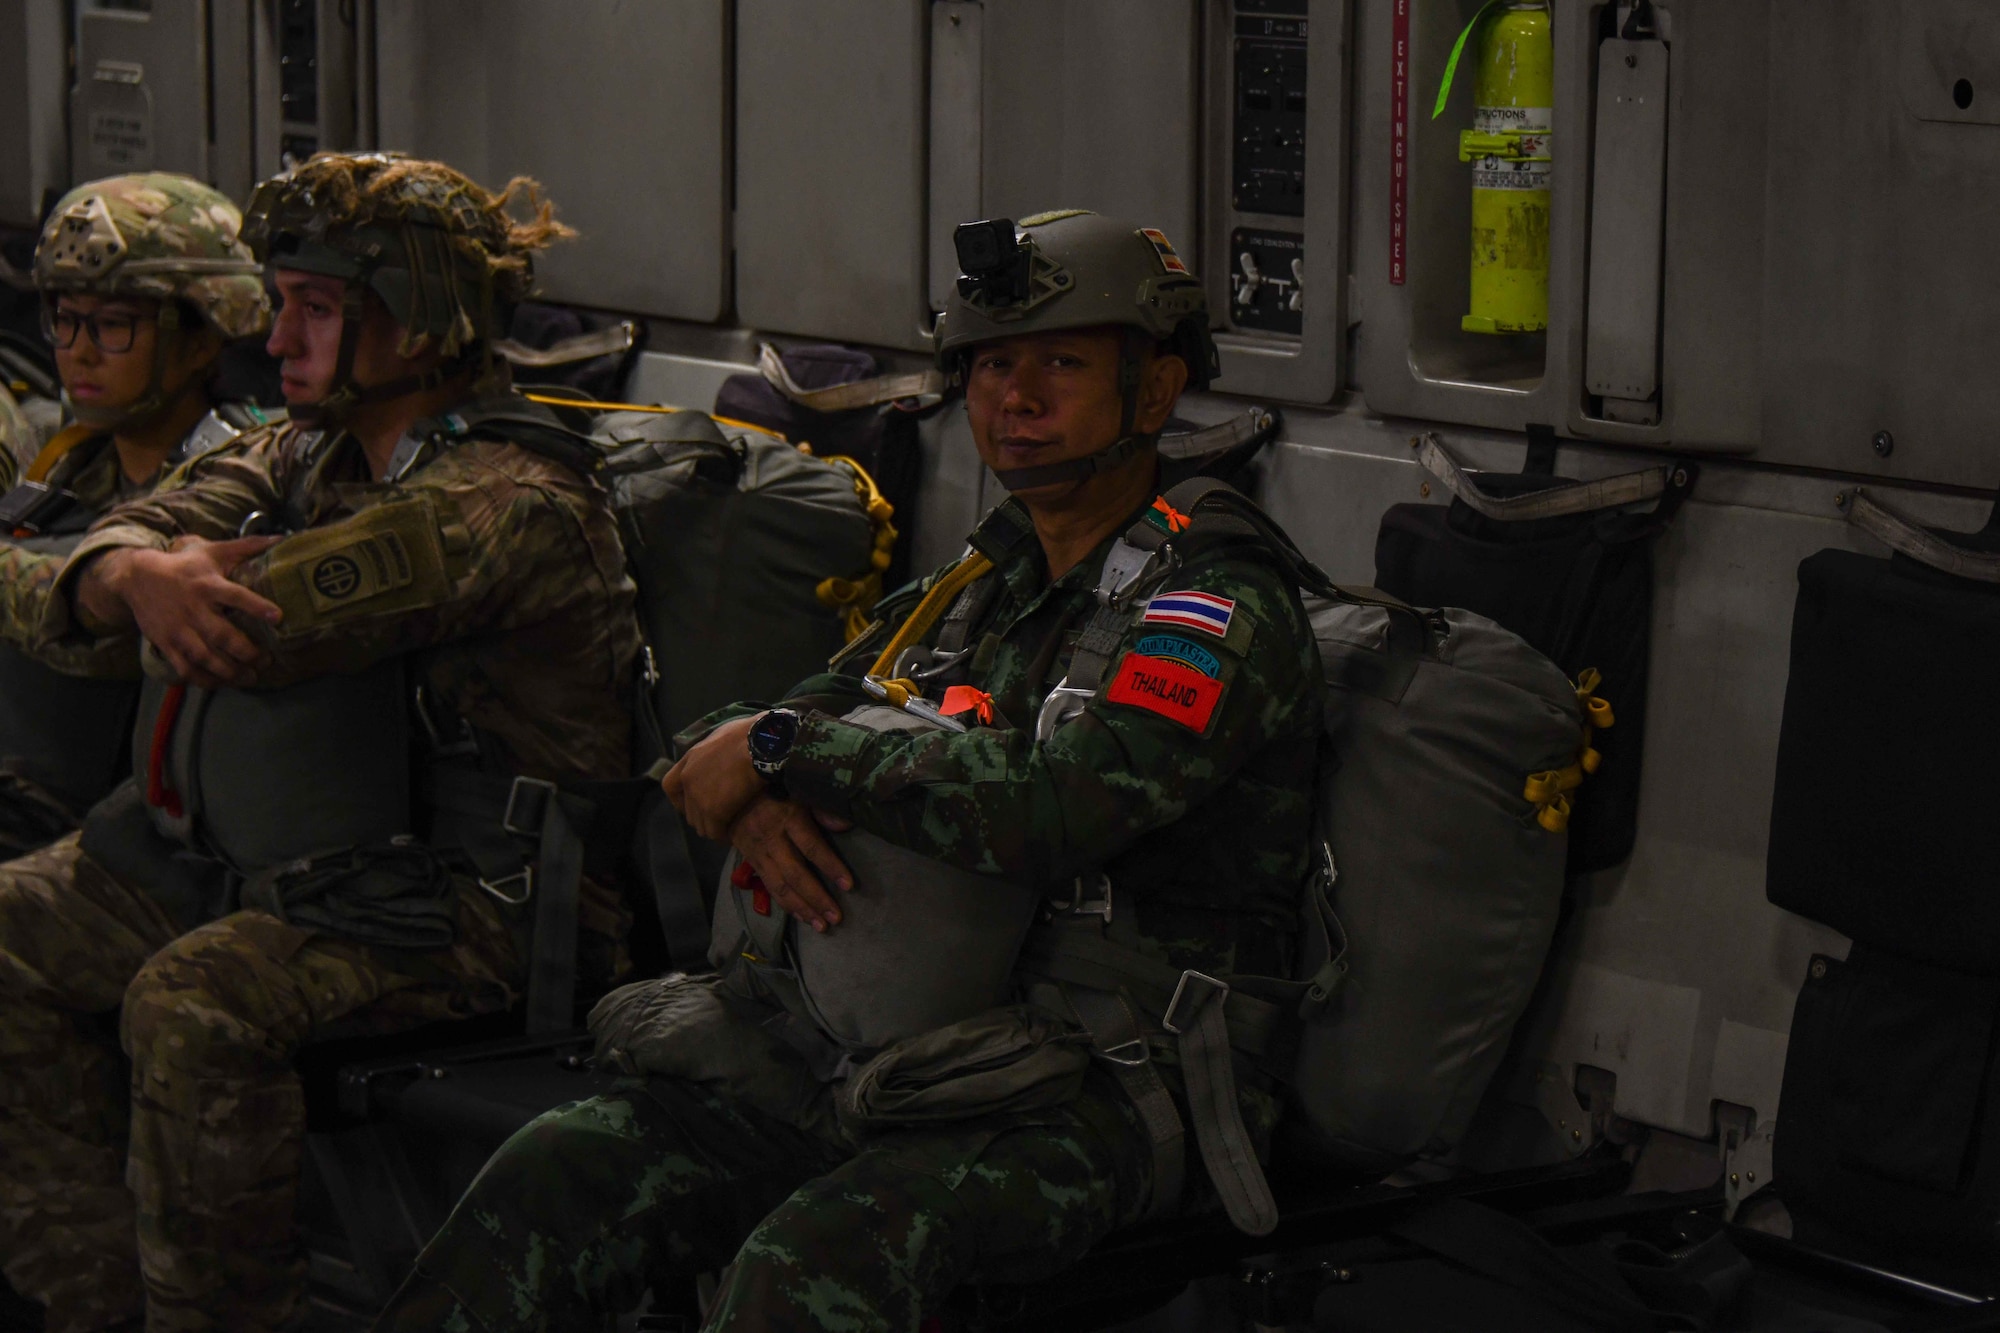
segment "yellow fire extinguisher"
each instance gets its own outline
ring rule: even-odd
[[[1548,317],[1549,238],[1553,83],[1553,50],[1548,0],[1490,0],[1461,33],[1448,62],[1433,118],[1443,113],[1458,62],[1469,38],[1478,33],[1474,73],[1475,124],[1460,135],[1460,161],[1472,163],[1470,311],[1461,321],[1464,331],[1485,334],[1515,334],[1546,330]]]

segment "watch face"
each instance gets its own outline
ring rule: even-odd
[[[757,723],[750,734],[751,748],[757,757],[768,762],[774,762],[783,758],[795,740],[798,725],[796,715],[787,710],[771,710]]]

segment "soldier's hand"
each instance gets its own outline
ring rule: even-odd
[[[194,685],[208,687],[247,684],[267,653],[228,618],[231,611],[275,625],[282,616],[279,607],[228,578],[239,564],[278,542],[277,537],[252,537],[219,542],[195,541],[168,551],[125,549],[108,551],[86,570],[76,596],[85,617],[102,625],[134,624],[185,680]]]
[[[825,884],[829,881],[845,892],[853,887],[852,875],[822,831],[822,820],[804,805],[762,793],[743,811],[729,831],[730,843],[754,869],[776,902],[795,918],[822,932],[841,921],[840,911]]]
[[[745,718],[721,725],[693,747],[668,771],[661,785],[690,828],[701,837],[721,842],[729,838],[731,827],[751,803],[766,792],[766,784],[750,763],[747,738],[753,719]]]

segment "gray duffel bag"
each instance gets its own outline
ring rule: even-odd
[[[830,837],[853,876],[855,888],[837,896],[843,920],[824,934],[801,926],[773,902],[767,916],[754,911],[752,894],[733,888],[730,879],[740,858],[731,853],[718,892],[711,935],[710,962],[805,1019],[850,1052],[872,1051],[970,1017],[1007,1001],[1016,956],[1040,905],[1037,891],[998,877],[965,871],[910,851],[857,828]],[[879,730],[922,730],[934,725],[917,716],[889,706],[867,706],[847,714],[845,721]]]
[[[1361,1171],[1388,1169],[1413,1156],[1447,1152],[1467,1128],[1540,974],[1554,931],[1563,890],[1567,837],[1529,793],[1543,787],[1552,805],[1581,748],[1582,716],[1574,688],[1556,666],[1506,629],[1468,611],[1449,609],[1419,612],[1308,597],[1306,605],[1326,675],[1325,730],[1333,761],[1321,767],[1317,826],[1330,861],[1308,890],[1302,976],[1312,976],[1346,933],[1346,976],[1326,1013],[1303,1026],[1293,1106],[1323,1153]]]

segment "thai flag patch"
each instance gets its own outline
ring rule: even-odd
[[[1159,594],[1149,600],[1141,623],[1167,625],[1204,631],[1220,637],[1226,635],[1232,620],[1235,602],[1230,599],[1197,591],[1181,591]]]

